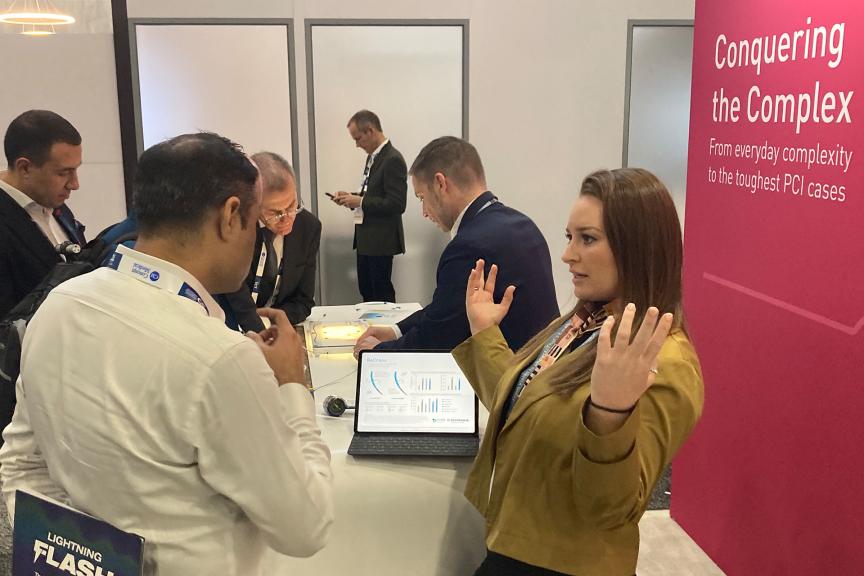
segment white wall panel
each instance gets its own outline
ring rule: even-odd
[[[69,204],[77,218],[87,226],[86,237],[91,238],[104,227],[126,217],[115,69],[112,36],[108,34],[70,33],[47,37],[30,37],[12,33],[0,33],[0,53],[3,57],[3,84],[0,90],[0,134],[4,134],[12,119],[28,109],[48,109],[62,115],[76,127],[82,136],[83,164],[79,172],[80,189],[72,194]],[[5,167],[5,156],[0,153],[0,167]]]
[[[222,25],[174,25],[138,24],[136,28],[142,130],[144,148],[179,134],[204,130],[218,133],[240,143],[250,153],[265,150],[277,152],[292,162],[291,119],[288,44],[288,27],[280,24],[266,25],[228,24]]]
[[[630,97],[627,165],[649,169],[662,180],[674,198],[682,225],[684,217],[692,67],[693,26],[646,25],[634,26],[631,47]]]
[[[462,26],[350,26],[314,25],[312,29],[312,43],[318,215],[324,227],[321,248],[323,302],[327,304],[353,303],[360,300],[356,278],[356,259],[352,244],[354,228],[349,211],[330,202],[324,192],[358,191],[367,154],[354,146],[346,127],[349,118],[360,109],[372,110],[381,117],[383,131],[405,158],[409,168],[420,149],[431,140],[442,135],[462,136]],[[434,290],[437,261],[449,237],[423,217],[409,180],[408,203],[403,219],[406,239],[406,254],[395,258],[393,280],[398,301],[428,303]]]

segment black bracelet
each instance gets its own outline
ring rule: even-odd
[[[636,404],[627,409],[616,409],[610,408],[596,404],[593,400],[590,395],[587,398],[588,404],[602,411],[617,414],[628,414],[632,413],[636,406]]]

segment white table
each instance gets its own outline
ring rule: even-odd
[[[271,551],[265,559],[262,574],[323,576],[349,574],[360,576],[470,576],[485,556],[483,517],[464,499],[463,491],[473,460],[464,458],[355,458],[345,453],[353,435],[353,411],[337,418],[324,415],[322,404],[327,395],[339,395],[353,405],[356,395],[356,362],[350,352],[319,354],[309,349],[309,362],[314,387],[330,384],[316,393],[320,428],[332,454],[336,519],[329,542],[325,549],[309,559],[288,558]],[[309,321],[355,321],[363,310],[353,306],[315,307]],[[402,304],[405,317],[420,306],[416,304]],[[481,408],[480,431],[485,428],[486,412]]]

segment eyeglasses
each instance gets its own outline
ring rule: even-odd
[[[302,205],[299,205],[294,208],[285,210],[272,210],[273,215],[263,218],[262,221],[266,224],[270,224],[274,222],[281,222],[287,218],[294,218],[304,209]]]

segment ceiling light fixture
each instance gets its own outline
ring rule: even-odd
[[[61,13],[51,4],[50,0],[14,0],[6,12],[0,13],[0,23],[4,23],[24,25],[62,25],[71,24],[75,22],[74,16]],[[39,35],[45,35],[44,31],[33,29]]]
[[[36,25],[30,24],[32,25],[22,25],[22,29],[21,34],[31,36],[44,36],[53,35],[56,33],[53,25],[48,25],[40,27]]]

